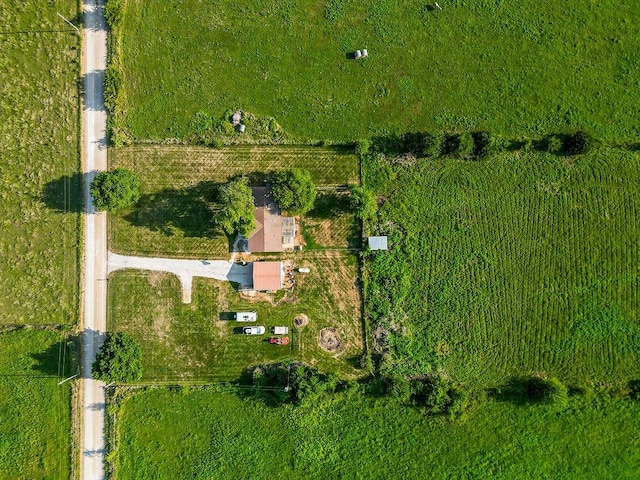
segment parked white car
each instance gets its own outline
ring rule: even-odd
[[[278,335],[284,335],[288,333],[288,327],[284,326],[275,326],[271,328],[271,333]]]
[[[243,334],[250,335],[261,335],[265,333],[265,327],[263,326],[256,326],[254,327],[244,327],[242,331]]]

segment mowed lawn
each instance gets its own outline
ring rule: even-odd
[[[587,155],[565,158],[542,153],[509,152],[488,160],[464,161],[447,158],[420,161],[413,167],[378,168],[381,163],[365,162],[365,183],[376,186],[383,202],[378,223],[367,226],[374,232],[390,235],[390,251],[371,255],[366,262],[367,280],[366,307],[375,324],[389,332],[390,364],[398,372],[413,374],[439,368],[461,381],[484,384],[502,381],[508,376],[543,371],[570,382],[592,381],[618,385],[640,376],[640,294],[640,269],[638,265],[640,242],[640,154],[623,150],[603,149]]]
[[[169,274],[128,270],[112,274],[109,283],[108,331],[126,331],[139,341],[142,349],[143,382],[237,380],[247,367],[290,359],[301,360],[324,371],[334,371],[345,377],[361,376],[365,373],[352,365],[358,365],[363,349],[359,292],[356,287],[357,261],[355,256],[347,253],[318,251],[289,256],[300,266],[310,267],[311,273],[297,275],[294,291],[283,299],[283,291],[269,300],[243,299],[230,283],[200,278],[195,278],[192,303],[186,305],[181,303],[181,288],[177,277]],[[240,311],[256,311],[259,319],[253,325],[267,326],[267,334],[259,336],[242,335],[239,330],[248,324],[233,321],[232,314]],[[322,328],[336,328],[344,346],[338,354],[325,352],[318,345],[318,336]],[[269,328],[277,325],[289,326],[289,346],[269,345]],[[310,322],[299,331],[293,328],[293,319],[300,314],[306,315]]]
[[[521,406],[491,402],[484,405],[465,422],[451,423],[444,419],[425,416],[421,411],[401,406],[388,400],[339,395],[333,400],[298,408],[274,408],[230,394],[202,390],[183,393],[163,389],[144,391],[125,401],[118,416],[119,447],[113,461],[116,479],[184,478],[224,480],[241,478],[266,479],[306,478],[417,479],[486,478],[512,480],[539,478],[564,480],[592,478],[617,480],[637,478],[640,474],[639,440],[635,433],[639,426],[640,404],[624,400],[604,399],[590,403],[579,397],[572,399],[567,410],[560,412],[540,406]]]
[[[0,479],[8,480],[45,478],[52,479],[70,478],[71,458],[71,383],[56,385],[61,378],[72,375],[69,365],[69,352],[61,343],[65,339],[59,331],[20,330],[0,333]]]
[[[150,256],[203,258],[229,258],[230,240],[212,222],[215,192],[218,186],[237,176],[245,176],[251,185],[262,185],[268,172],[289,168],[301,168],[309,170],[316,185],[325,189],[359,182],[358,158],[347,149],[297,146],[226,147],[222,149],[176,146],[141,146],[111,149],[111,168],[125,167],[138,173],[142,181],[142,195],[139,203],[129,209],[110,216],[109,233],[110,249],[120,253]],[[337,214],[326,208],[310,212],[309,219],[316,226],[318,241],[328,247],[345,247],[355,244],[354,217],[343,209]],[[322,224],[330,223],[335,216],[335,228],[323,236]],[[342,239],[336,238],[336,232],[344,235]]]
[[[80,40],[77,34],[57,16],[57,12],[71,18],[75,17],[78,5],[76,1],[65,0],[54,2],[5,2],[0,8],[0,21],[3,25],[0,37],[0,140],[0,210],[1,214],[0,247],[0,324],[74,324],[77,318],[78,300],[80,214],[79,137],[79,106],[78,87]]]
[[[232,107],[275,118],[294,139],[348,141],[375,133],[417,130],[463,130],[484,129],[509,136],[542,134],[580,127],[593,131],[599,137],[618,140],[635,138],[640,126],[637,107],[639,99],[640,57],[636,24],[640,23],[640,9],[632,2],[539,1],[452,0],[441,3],[443,11],[432,8],[433,2],[384,0],[311,0],[244,2],[229,0],[210,3],[193,0],[178,2],[146,2],[142,0],[127,0],[122,28],[122,60],[124,67],[124,125],[136,139],[187,138],[189,121],[196,112],[203,111],[217,117]],[[348,54],[366,47],[370,57],[362,62],[348,58]]]

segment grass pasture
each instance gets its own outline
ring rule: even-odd
[[[351,365],[359,362],[362,351],[362,332],[360,324],[360,299],[355,284],[357,272],[356,258],[345,252],[308,252],[294,257],[298,265],[310,267],[311,273],[297,276],[295,291],[283,301],[282,294],[277,295],[275,305],[265,298],[261,300],[241,298],[230,284],[202,278],[195,278],[192,303],[187,305],[181,303],[181,291],[178,279],[172,275],[152,272],[127,271],[112,273],[109,284],[108,330],[113,331],[126,331],[141,343],[143,359],[143,381],[157,382],[170,381],[192,381],[237,380],[244,369],[254,365],[289,359],[300,359],[325,371],[336,371],[349,377],[360,373]],[[231,312],[253,310],[258,313],[257,325],[271,326],[282,325],[290,326],[290,346],[275,346],[268,343],[269,334],[253,337],[239,334],[234,331],[245,325],[231,320]],[[323,352],[317,342],[319,331],[327,326],[337,328],[347,348],[338,355]],[[309,318],[309,324],[298,333],[292,328],[294,316],[305,313]]]
[[[118,417],[119,446],[113,461],[115,479],[138,478],[252,479],[325,478],[397,479],[418,478],[442,479],[459,478],[479,479],[486,478],[516,480],[538,478],[565,480],[590,478],[607,479],[633,479],[640,474],[637,431],[640,403],[608,399],[590,403],[576,396],[564,413],[539,407],[525,407],[490,402],[472,414],[466,422],[450,423],[441,418],[426,417],[422,412],[385,400],[341,395],[324,403],[295,408],[288,406],[274,408],[230,394],[199,390],[185,393],[160,389],[140,393],[124,401]]]
[[[228,258],[230,250],[228,237],[214,227],[211,218],[212,198],[216,186],[238,175],[246,175],[251,185],[262,185],[268,172],[280,169],[297,167],[310,170],[316,186],[331,190],[336,187],[359,182],[358,158],[346,149],[297,146],[228,147],[221,149],[175,146],[136,146],[111,150],[111,166],[128,168],[139,174],[142,180],[142,196],[140,202],[129,210],[110,216],[109,234],[110,248],[120,253],[154,256],[204,258]],[[327,247],[346,247],[354,244],[356,236],[353,216],[344,212],[334,222],[325,208],[317,212],[318,219],[313,221],[334,226],[330,238],[322,237],[317,242]]]
[[[69,367],[69,352],[62,348],[63,335],[56,331],[26,329],[0,333],[0,479],[71,478],[71,382],[57,386],[59,379],[72,374]],[[66,360],[63,370],[59,360],[61,352]]]
[[[64,0],[55,2],[5,2],[0,8],[0,21],[3,26],[0,35],[0,140],[0,210],[2,214],[2,227],[0,231],[0,324],[73,324],[77,321],[80,223],[79,128],[79,108],[78,89],[80,41],[76,33],[57,16],[57,11],[69,18],[76,17],[77,1]]]
[[[238,108],[260,115],[273,117],[295,139],[345,141],[380,133],[420,130],[487,130],[509,136],[538,135],[578,128],[590,129],[596,136],[611,140],[629,140],[637,136],[640,126],[637,113],[640,58],[636,25],[640,22],[640,10],[632,3],[623,4],[609,0],[596,4],[579,0],[540,2],[534,1],[448,0],[441,11],[422,1],[368,0],[310,0],[246,2],[241,5],[231,0],[209,3],[192,0],[175,3],[126,0],[122,31],[121,60],[124,66],[122,124],[137,139],[189,138],[189,120],[200,110],[219,118],[228,109]],[[361,62],[348,58],[349,54],[360,48],[368,48],[369,58]]]
[[[378,334],[380,352],[385,348],[384,334],[386,330],[391,356],[388,366],[400,372],[413,374],[439,368],[461,381],[483,384],[498,382],[509,376],[544,371],[570,382],[600,382],[620,385],[640,375],[639,351],[640,341],[639,297],[640,275],[637,262],[640,245],[637,217],[640,212],[640,155],[636,152],[602,149],[585,156],[565,158],[542,153],[512,152],[482,161],[461,161],[449,158],[419,161],[415,166],[387,168],[374,161],[365,162],[364,183],[377,184],[383,202],[378,223],[369,226],[374,232],[390,235],[390,251],[371,255],[366,263],[366,309],[374,317],[373,328],[380,327]]]

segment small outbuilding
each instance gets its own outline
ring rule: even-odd
[[[257,291],[276,291],[283,288],[284,275],[282,262],[278,261],[266,261],[262,262],[253,262],[253,289]]]
[[[370,250],[388,250],[387,236],[373,236],[368,238],[368,243]]]

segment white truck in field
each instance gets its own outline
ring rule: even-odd
[[[275,326],[271,328],[271,333],[273,334],[280,335],[284,335],[288,333],[288,327],[284,326]]]

